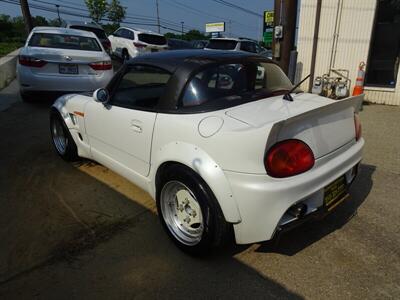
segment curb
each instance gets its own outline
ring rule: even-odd
[[[12,52],[1,58],[0,59],[0,89],[2,89],[8,85],[16,76],[16,64],[18,53],[19,55],[20,48]]]

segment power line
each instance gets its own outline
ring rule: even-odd
[[[59,5],[59,12],[62,14],[71,16],[80,17],[91,19],[86,6],[66,0],[54,0],[62,4],[41,0],[31,0],[44,5],[32,3],[29,5],[34,9],[55,13],[58,11],[53,8]],[[157,18],[151,16],[136,14],[128,14],[124,17],[129,21],[121,21],[122,24],[158,27],[176,32],[181,32],[182,30],[181,23],[175,22],[164,18],[160,18],[160,24]],[[217,16],[208,13],[175,0],[164,0],[169,2],[178,8],[202,16],[211,16],[217,18]],[[204,30],[196,27],[184,25],[184,32],[194,29],[204,33]],[[2,2],[17,5],[21,2],[18,0],[0,0]],[[249,27],[256,28],[251,26],[234,21],[227,18],[220,18],[220,19],[229,21]],[[102,21],[111,21],[107,18],[102,18]],[[230,29],[231,36],[237,36],[236,34],[232,34]],[[222,0],[212,0],[217,2]],[[88,14],[82,14],[82,11],[86,13]],[[74,5],[74,6],[67,5],[69,4]]]
[[[182,10],[193,14],[198,15],[204,18],[204,16],[209,16],[216,19],[228,22],[229,23],[234,23],[239,25],[242,27],[246,27],[250,29],[259,29],[255,26],[253,26],[246,24],[241,23],[237,21],[219,16],[214,15],[201,10],[185,4],[181,2],[174,0],[162,0],[165,1],[177,8]],[[238,36],[234,34],[232,34],[232,30],[230,30],[230,35],[233,36]]]
[[[34,4],[30,4],[29,6],[34,9],[35,9],[48,12],[57,13],[57,10],[55,9]],[[90,16],[88,15],[73,12],[62,9],[60,13],[71,16],[87,18],[90,19]],[[157,24],[149,23],[130,22],[124,21],[120,23],[131,25],[136,25],[153,26],[157,26]],[[0,0],[0,2],[9,3],[7,4],[18,5],[19,7],[20,3],[19,0]],[[162,25],[161,24],[161,28],[166,29],[177,32],[181,32],[181,30],[172,28],[168,26]],[[103,18],[100,20],[105,21],[112,21],[107,18]]]
[[[126,14],[125,18],[128,19],[134,20],[153,21],[157,21],[157,25],[158,23],[158,19],[152,16],[143,15],[137,14]],[[169,26],[172,26],[177,28],[181,28],[181,24],[177,22],[174,22],[170,20],[163,18],[159,18],[161,22]],[[82,9],[77,8],[75,7],[67,6],[63,4],[62,6],[72,9],[79,10],[79,11],[83,10],[88,11],[86,6],[78,4],[76,4],[78,6],[82,7]],[[196,27],[190,26],[186,26],[185,24],[184,28],[187,29],[195,29],[204,32],[204,31]],[[74,3],[70,1],[65,1],[57,0],[55,1],[62,2],[76,5]],[[53,4],[54,6],[54,3],[50,3],[45,1],[39,0],[32,0],[35,1],[46,3],[51,5]]]
[[[156,19],[152,17],[135,17],[128,15],[126,15],[126,18],[129,19],[136,21],[136,20],[149,21],[153,21]],[[85,12],[89,13],[89,12],[86,6],[85,7],[81,6],[83,8],[79,8],[71,6],[69,6],[64,4],[59,6],[62,7],[75,10],[80,11],[84,10]],[[41,3],[46,4],[51,6],[55,5],[59,5],[57,3],[40,0],[32,0],[32,1]],[[173,22],[165,21],[166,24],[173,25],[180,27],[180,25],[179,23],[175,23],[175,25]]]
[[[247,9],[230,2],[223,0],[211,0],[218,3],[229,7],[234,8],[243,12],[260,17],[262,17],[264,16],[260,14],[251,10]]]
[[[120,22],[124,24],[150,26],[154,27],[159,25],[155,23],[148,23],[157,20],[153,17],[148,16],[138,17],[133,17],[129,15],[125,19],[130,19],[136,21],[134,22],[124,21]],[[49,7],[38,4],[29,4],[34,9],[50,12],[58,12],[52,7],[58,5],[57,3],[40,0],[31,0],[33,1],[45,4],[51,6]],[[162,23],[160,26],[161,28],[169,30],[176,32],[181,32],[181,24],[164,19],[160,18]],[[90,19],[89,15],[69,11],[61,8],[60,13],[71,16],[87,18]],[[60,8],[64,7],[73,10],[89,12],[86,7],[79,8],[62,4],[64,5],[59,5]],[[19,4],[19,0],[1,0],[1,2],[17,5]],[[184,26],[186,30],[188,28],[200,30],[193,27]],[[101,21],[111,21],[107,18],[102,18]],[[64,2],[73,4],[72,2],[64,1]],[[139,19],[142,22],[138,22]],[[145,23],[143,22],[148,21]]]
[[[197,14],[201,16],[208,16],[219,19],[220,20],[224,20],[228,21],[229,19],[218,16],[213,15],[198,9],[185,4],[174,0],[162,0],[172,3],[174,3],[178,6],[175,6],[185,11],[188,11],[192,13]]]

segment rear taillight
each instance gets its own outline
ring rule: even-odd
[[[35,67],[40,68],[47,64],[47,62],[43,60],[35,58],[36,57],[25,56],[21,55],[17,58],[19,59],[19,64],[24,66]]]
[[[112,65],[111,61],[102,61],[100,62],[90,63],[89,65],[92,69],[97,70],[108,70],[112,69]]]
[[[291,139],[289,140],[281,141],[271,147],[266,154],[265,159],[265,167],[268,175],[279,178],[293,176],[304,172],[312,168],[315,162],[314,154],[308,145],[301,141],[296,139]]]
[[[103,41],[103,46],[105,49],[106,50],[112,49],[111,48],[111,44],[109,40],[105,40],[107,41]]]
[[[147,47],[147,45],[142,43],[137,42],[133,42],[133,45],[138,48],[143,48]]]
[[[361,138],[362,134],[362,128],[360,118],[358,114],[354,114],[355,133],[356,142],[357,141]]]

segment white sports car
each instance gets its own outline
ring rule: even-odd
[[[64,95],[53,104],[50,124],[53,144],[60,156],[69,161],[81,157],[93,159],[120,174],[147,191],[156,200],[160,219],[166,231],[176,244],[186,251],[198,253],[222,244],[233,233],[237,244],[252,243],[271,239],[277,233],[311,218],[326,214],[347,198],[348,187],[355,178],[362,155],[364,141],[361,135],[361,125],[357,114],[363,96],[337,101],[296,90],[279,67],[268,59],[243,52],[190,50],[186,51],[171,51],[141,56],[131,60],[122,67],[106,88],[97,90],[91,95]]]

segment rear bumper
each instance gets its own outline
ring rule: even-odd
[[[332,182],[344,174],[348,184],[354,179],[354,168],[360,163],[362,156],[362,149],[365,141],[362,139],[349,147],[344,151],[340,150],[329,160],[323,160],[323,163],[316,163],[313,169],[303,174],[283,179],[272,178],[266,175],[247,174],[227,171],[225,173],[231,185],[234,198],[237,203],[242,221],[234,226],[235,237],[238,244],[245,244],[263,241],[271,239],[278,230],[286,228],[296,224],[298,220],[288,218],[287,213],[288,209],[294,205],[299,203],[303,203],[307,205],[307,209],[305,217],[312,214],[315,216],[317,211],[322,213],[323,200],[324,194],[324,187]]]
[[[60,74],[61,75],[48,75],[36,74],[31,71],[30,68],[18,65],[17,68],[17,75],[19,82],[21,93],[29,93],[35,91],[69,92],[86,91],[92,91],[102,87],[105,87],[111,79],[113,75],[113,69],[102,72],[98,75],[84,75],[68,76]]]

